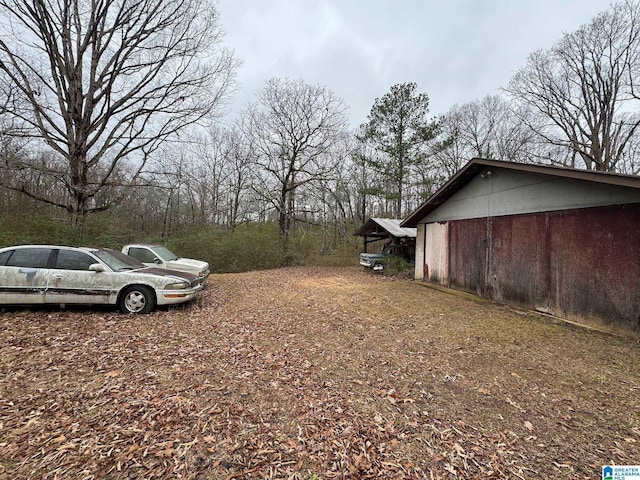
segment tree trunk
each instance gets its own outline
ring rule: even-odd
[[[82,194],[76,194],[71,207],[71,222],[73,233],[74,243],[79,244],[83,242],[85,230],[85,224],[87,213],[86,204],[86,200]]]

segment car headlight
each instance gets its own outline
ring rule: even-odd
[[[165,289],[170,290],[178,290],[185,289],[189,288],[190,284],[187,282],[176,282],[178,283],[173,283],[165,285]]]

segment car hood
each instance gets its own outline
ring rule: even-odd
[[[197,272],[206,270],[209,266],[207,262],[186,258],[179,258],[179,259],[165,262],[169,268],[183,268],[193,271]]]
[[[155,267],[147,267],[135,271],[135,272],[155,275],[164,277],[175,278],[179,281],[182,280],[187,281],[191,284],[198,281],[197,275],[188,272],[168,269]]]

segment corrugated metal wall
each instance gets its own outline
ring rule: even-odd
[[[637,330],[640,317],[640,204],[632,204],[480,219],[449,221],[449,286],[471,292],[500,302],[517,304],[530,308],[548,309],[557,315],[584,321],[597,320],[619,327]]]

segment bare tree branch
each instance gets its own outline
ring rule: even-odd
[[[208,0],[37,0],[0,0],[0,71],[17,90],[5,110],[23,125],[23,134],[41,138],[65,161],[68,179],[69,203],[66,208],[75,215],[82,216],[92,210],[103,210],[106,205],[90,205],[90,200],[110,185],[111,179],[125,169],[132,172],[130,180],[133,185],[149,157],[162,143],[187,127],[214,113],[234,85],[234,74],[238,63],[231,52],[221,47],[222,37],[215,5]]]
[[[562,148],[567,152],[564,162],[573,165],[577,155],[587,169],[615,171],[625,166],[625,152],[630,152],[640,125],[640,116],[633,111],[631,102],[637,99],[636,88],[640,66],[640,10],[637,2],[629,0],[619,2],[573,33],[567,34],[549,50],[536,52],[530,56],[525,66],[514,77],[506,90],[529,112],[521,117],[542,138],[550,145]],[[530,113],[545,121],[532,123]]]

